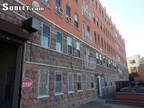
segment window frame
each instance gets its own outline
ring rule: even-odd
[[[78,92],[82,92],[83,91],[82,82],[82,74],[81,73],[77,73],[77,90]],[[81,89],[78,89],[78,82],[79,84],[78,79],[79,75],[81,78],[79,79],[81,79],[80,83],[81,85]]]
[[[74,73],[70,72],[67,74],[67,82],[68,82],[67,86],[68,92],[69,94],[74,93]],[[70,79],[69,81],[69,76],[72,76],[72,90],[69,89],[69,83]]]
[[[47,24],[42,23],[41,26],[42,24],[41,33],[41,46],[45,48],[50,48],[51,44],[51,27]],[[49,27],[50,30],[48,31],[50,31],[49,36],[49,42],[48,46],[44,46],[43,44],[43,40],[44,34],[43,36],[44,32],[43,34],[44,29],[43,31],[44,28],[44,25],[48,27]]]
[[[76,56],[80,58],[81,56],[81,43],[77,41],[76,44]],[[79,47],[80,49],[77,48],[77,46],[79,43]],[[78,56],[78,54],[79,54],[79,55]]]
[[[44,5],[49,6],[50,4],[50,0],[48,0],[48,3],[45,2],[45,0],[41,0],[41,1]]]
[[[55,0],[55,3],[56,7],[60,8],[58,7],[62,8],[62,0],[60,0],[60,4],[57,3],[57,0]]]
[[[73,38],[69,36],[67,37],[67,54],[69,55],[73,55]],[[68,44],[69,42],[68,43],[68,38],[71,39],[71,45]],[[69,47],[71,47],[71,53],[69,53]]]
[[[76,12],[74,15],[74,26],[78,29],[79,27],[79,16]],[[76,17],[77,19],[76,21],[75,19]]]
[[[49,97],[49,84],[50,86],[49,81],[50,83],[49,79],[50,81],[49,74],[49,70],[44,69],[40,69],[38,72],[38,83],[37,93],[37,97],[38,99],[45,98]],[[41,74],[40,75],[41,71],[43,71],[47,72],[47,94],[43,95],[40,95],[39,93],[39,89],[40,85],[39,84],[40,84],[40,80]]]
[[[59,52],[63,52],[63,32],[59,31],[56,31],[56,41],[55,46],[55,50]],[[62,38],[61,45],[61,50],[57,50],[57,41],[58,43],[57,34],[60,33],[61,35],[61,40]]]
[[[63,89],[63,85],[64,81],[63,76],[63,72],[61,71],[55,71],[55,75],[54,80],[55,78],[54,82],[54,86],[55,96],[61,95],[65,94],[62,92],[64,92]],[[61,88],[62,86],[61,90],[63,91],[60,92],[56,92],[56,76],[57,74],[61,74],[61,82],[62,85]]]

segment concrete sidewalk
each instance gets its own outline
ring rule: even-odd
[[[114,104],[110,104],[104,103],[106,102],[102,99],[96,99],[93,101],[89,102],[85,104],[83,104],[75,108],[144,108],[144,107],[131,106],[125,105]]]

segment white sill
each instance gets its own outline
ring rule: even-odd
[[[78,90],[78,92],[83,92],[83,90]]]
[[[64,95],[64,93],[55,93],[55,97],[56,96]]]
[[[46,95],[42,96],[38,96],[37,99],[40,99],[49,97],[49,95]]]
[[[85,89],[88,90],[96,90],[93,88],[89,89]]]
[[[68,94],[70,94],[74,93],[74,91],[68,91]]]

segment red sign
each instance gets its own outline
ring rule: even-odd
[[[28,93],[32,91],[32,89],[33,81],[29,78],[25,78],[22,82],[22,90],[26,93]]]

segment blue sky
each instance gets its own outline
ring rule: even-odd
[[[112,21],[116,24],[117,30],[118,28],[122,36],[125,40],[126,45],[126,49],[127,57],[132,56],[138,54],[144,54],[144,0],[100,0],[101,4],[102,2],[103,6],[105,6],[107,11],[109,15],[110,16],[112,17]]]

